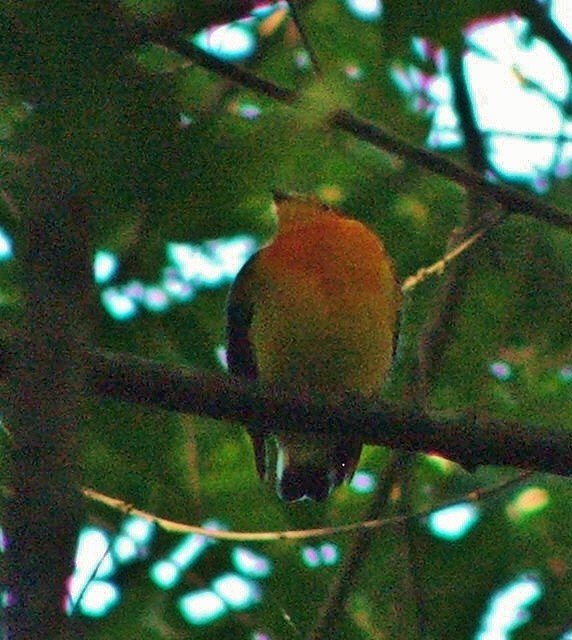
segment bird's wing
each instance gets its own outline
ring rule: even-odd
[[[254,254],[245,264],[239,272],[230,290],[227,306],[227,359],[229,372],[234,375],[253,380],[257,378],[257,364],[249,332],[254,312],[254,302],[252,294],[252,286],[255,273],[257,254]],[[253,433],[249,431],[253,446],[257,472],[261,479],[265,479],[267,472],[265,437],[259,433]]]

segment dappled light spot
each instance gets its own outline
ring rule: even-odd
[[[179,124],[180,128],[185,129],[189,127],[194,122],[194,118],[190,115],[182,112],[179,115]]]
[[[301,550],[302,562],[309,568],[316,568],[322,566],[334,566],[339,560],[339,548],[334,543],[326,542],[317,547],[310,546],[306,546]]]
[[[119,535],[114,538],[112,546],[113,554],[120,563],[125,563],[137,557],[137,546],[133,540],[128,536],[123,535]]]
[[[436,469],[445,474],[451,473],[456,466],[455,463],[437,454],[430,454],[426,456],[426,460]]]
[[[239,235],[234,237],[207,241],[200,244],[184,243],[166,243],[166,253],[167,263],[161,271],[161,279],[156,283],[145,283],[140,280],[134,279],[121,285],[104,288],[101,294],[102,305],[112,318],[119,321],[128,321],[134,318],[141,309],[154,313],[167,312],[173,305],[187,303],[193,300],[201,288],[213,288],[228,284],[233,280],[244,263],[256,249],[256,242],[251,236]],[[105,263],[107,258],[99,256],[100,265]],[[114,263],[114,273],[120,266]]]
[[[271,640],[271,636],[263,632],[256,631],[251,635],[251,640]]]
[[[115,585],[109,582],[100,580],[91,580],[85,590],[77,607],[82,614],[86,616],[99,618],[106,615],[119,603],[121,596],[119,588]]]
[[[169,306],[169,299],[166,293],[162,288],[155,286],[148,286],[145,290],[143,301],[143,305],[148,311],[155,312],[161,312],[167,310]]]
[[[123,293],[117,288],[108,288],[101,293],[101,301],[104,308],[112,318],[118,321],[127,321],[132,319],[137,314],[138,310],[137,306],[131,298]]]
[[[196,289],[192,285],[181,278],[177,270],[172,267],[164,268],[162,281],[160,285],[172,302],[181,303],[189,302],[196,296]]]
[[[512,369],[511,365],[506,362],[502,361],[495,361],[489,365],[489,371],[497,380],[501,381],[505,381],[509,380],[512,376]]]
[[[223,345],[219,345],[215,350],[215,354],[216,358],[223,368],[223,369],[228,370],[227,348]]]
[[[396,210],[400,215],[406,216],[419,227],[425,226],[429,217],[429,210],[426,204],[417,198],[409,195],[406,195],[397,197]]]
[[[375,476],[371,472],[358,470],[354,475],[349,485],[349,488],[356,493],[361,494],[366,494],[370,493],[374,490],[376,483]]]
[[[122,289],[123,293],[134,301],[138,302],[142,302],[144,299],[146,291],[146,287],[144,283],[140,280],[134,279],[125,284]]]
[[[256,244],[252,236],[240,235],[232,238],[208,241],[200,245],[189,243],[167,243],[166,249],[169,262],[177,269],[182,279],[198,286],[209,287],[219,286],[232,280],[236,275],[246,260],[255,250]]]
[[[191,624],[196,625],[203,625],[208,624],[220,618],[227,612],[227,608],[222,598],[209,589],[204,589],[182,596],[179,600],[179,610],[184,619]]]
[[[346,76],[352,80],[357,81],[363,79],[364,75],[364,71],[360,66],[353,64],[347,64],[344,68],[344,72]]]
[[[309,53],[305,50],[299,49],[294,52],[294,63],[297,68],[301,70],[306,70],[310,68],[311,64],[311,59]]]
[[[501,640],[510,638],[516,629],[530,620],[530,607],[541,598],[543,591],[543,586],[537,577],[524,575],[519,577],[505,587],[496,591],[490,599],[486,610],[481,620],[480,628],[474,640],[488,640],[493,638]]]
[[[568,365],[564,365],[560,370],[559,374],[560,378],[563,382],[567,383],[572,381],[572,366]]]
[[[180,571],[176,564],[169,560],[159,560],[152,565],[149,571],[149,575],[152,582],[162,589],[167,590],[172,588],[180,581]]]
[[[528,487],[520,492],[506,507],[506,513],[511,520],[519,520],[528,515],[530,515],[542,510],[550,503],[550,497],[548,491],[540,487]]]
[[[116,255],[108,251],[100,250],[95,253],[93,265],[93,272],[95,283],[101,285],[106,283],[114,277],[118,271],[119,263]]]
[[[256,17],[261,18],[258,23],[258,32],[260,36],[265,37],[272,36],[281,26],[288,17],[289,13],[289,6],[287,2],[280,2],[274,4],[272,7],[273,11],[267,13],[266,15],[262,16],[259,13],[257,16],[255,11],[251,12],[251,15]]]
[[[5,261],[13,258],[13,243],[11,238],[5,230],[0,226],[0,261]]]
[[[448,66],[448,57],[446,52],[443,48],[435,46],[427,38],[413,37],[411,41],[412,52],[423,63],[424,69],[411,65],[405,66],[398,61],[391,66],[390,74],[397,87],[408,99],[410,107],[414,112],[423,114],[431,118],[431,125],[427,139],[427,145],[432,148],[439,148],[443,149],[459,147],[463,141],[463,136],[457,114],[453,105],[453,86]],[[429,71],[425,70],[428,64],[434,68]]]
[[[272,568],[270,560],[264,555],[256,553],[247,547],[237,546],[231,550],[231,561],[236,569],[246,576],[254,578],[260,578],[269,576]]]
[[[180,543],[173,548],[166,558],[159,560],[152,565],[150,569],[150,578],[158,586],[164,589],[170,589],[178,583],[185,571],[195,564],[204,553],[209,546],[216,544],[216,540],[197,534],[189,534],[182,539]],[[203,524],[204,528],[216,530],[223,530],[227,528],[219,522],[213,520]]]
[[[317,194],[319,198],[329,204],[334,204],[338,203],[343,199],[344,195],[342,188],[337,184],[324,184],[319,186],[317,190]]]
[[[316,568],[321,564],[321,560],[318,551],[313,547],[307,546],[302,549],[301,555],[303,564],[310,568]]]
[[[70,614],[77,609],[85,615],[96,617],[104,616],[120,600],[120,593],[118,587],[106,580],[116,572],[117,565],[111,551],[109,535],[102,529],[91,526],[82,528],[79,536],[75,560],[75,569],[69,582],[69,592],[66,602],[66,611]]]
[[[438,71],[443,72],[447,69],[448,63],[448,56],[445,49],[432,43],[430,39],[423,37],[413,36],[411,39],[411,49],[422,62],[429,62],[433,64]],[[447,99],[451,97],[450,95],[446,95]]]
[[[119,533],[113,538],[112,550],[113,554],[117,561],[123,564],[147,557],[149,550],[149,545],[155,533],[155,525],[147,520],[134,516],[129,516],[123,521]]]
[[[149,544],[154,536],[156,529],[156,525],[147,519],[136,516],[128,516],[123,522],[121,528],[122,531],[140,545],[145,545]]]
[[[246,59],[254,53],[256,46],[256,39],[251,29],[247,26],[239,21],[216,27],[206,28],[193,37],[193,42],[207,53],[222,60],[235,62]]]
[[[108,533],[100,528],[89,526],[82,529],[79,536],[76,554],[75,565],[76,574],[88,577],[93,575],[98,578],[108,577],[114,573],[116,568],[113,556],[109,553],[110,547],[110,537]]]
[[[276,2],[269,1],[267,2],[261,2],[256,6],[252,9],[251,14],[253,17],[265,19],[274,13],[285,8],[288,9],[288,4],[287,0],[279,0]]]
[[[167,246],[168,255],[179,270],[183,280],[199,282],[206,286],[215,286],[225,279],[225,266],[221,261],[210,259],[201,248],[190,244],[169,243]]]
[[[479,511],[477,507],[470,503],[463,503],[450,506],[431,513],[427,518],[427,526],[433,535],[442,539],[450,541],[455,541],[460,539],[466,535],[479,519]]]
[[[225,603],[230,608],[234,610],[244,610],[249,608],[260,601],[261,595],[260,589],[255,582],[235,573],[226,573],[213,580],[212,585],[213,590]]]
[[[321,556],[323,563],[328,566],[334,565],[338,562],[339,558],[339,551],[337,545],[330,543],[324,543],[319,548],[319,552]]]
[[[381,18],[383,11],[383,5],[381,0],[345,0],[345,3],[348,10],[354,17],[364,21],[376,21]]]
[[[262,111],[260,107],[253,103],[249,101],[239,101],[232,104],[232,111],[238,115],[242,118],[248,120],[252,120],[256,119],[261,115]]]

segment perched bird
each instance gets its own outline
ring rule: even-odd
[[[360,222],[340,214],[313,197],[275,194],[279,230],[273,241],[250,258],[240,271],[231,289],[228,303],[227,354],[230,373],[276,385],[295,396],[304,397],[310,395],[330,401],[343,398],[348,391],[371,397],[377,394],[389,371],[394,353],[401,296],[392,261],[379,238]],[[282,433],[274,435],[278,448],[276,479],[278,496],[288,502],[304,498],[323,500],[345,479],[351,479],[359,458],[362,445],[359,433],[349,435],[329,434],[323,433]],[[251,432],[258,474],[263,478],[268,477],[267,438]]]

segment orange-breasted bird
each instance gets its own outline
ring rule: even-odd
[[[362,223],[337,212],[313,197],[275,194],[279,230],[273,241],[250,258],[240,271],[231,289],[228,303],[227,354],[230,373],[278,386],[294,396],[305,397],[310,395],[330,401],[343,398],[350,391],[371,398],[378,393],[390,369],[395,348],[401,293],[391,260],[379,238]],[[304,498],[323,500],[345,479],[351,479],[361,452],[362,444],[359,432],[351,435],[330,434],[322,433],[279,433],[274,436],[278,446],[276,480],[278,496],[288,502]],[[267,437],[251,433],[258,473],[263,479],[268,476]]]

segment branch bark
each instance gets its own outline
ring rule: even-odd
[[[566,429],[545,428],[490,417],[459,413],[440,416],[383,401],[370,401],[350,395],[335,405],[324,403],[316,399],[310,402],[288,396],[279,389],[262,387],[250,382],[220,374],[197,372],[177,366],[163,364],[125,354],[108,354],[101,352],[85,352],[84,357],[90,369],[89,383],[93,391],[102,397],[246,424],[255,429],[278,432],[282,430],[360,432],[365,443],[401,449],[413,452],[437,453],[471,469],[479,465],[506,465],[528,470],[536,470],[567,476],[572,475],[572,433]]]

